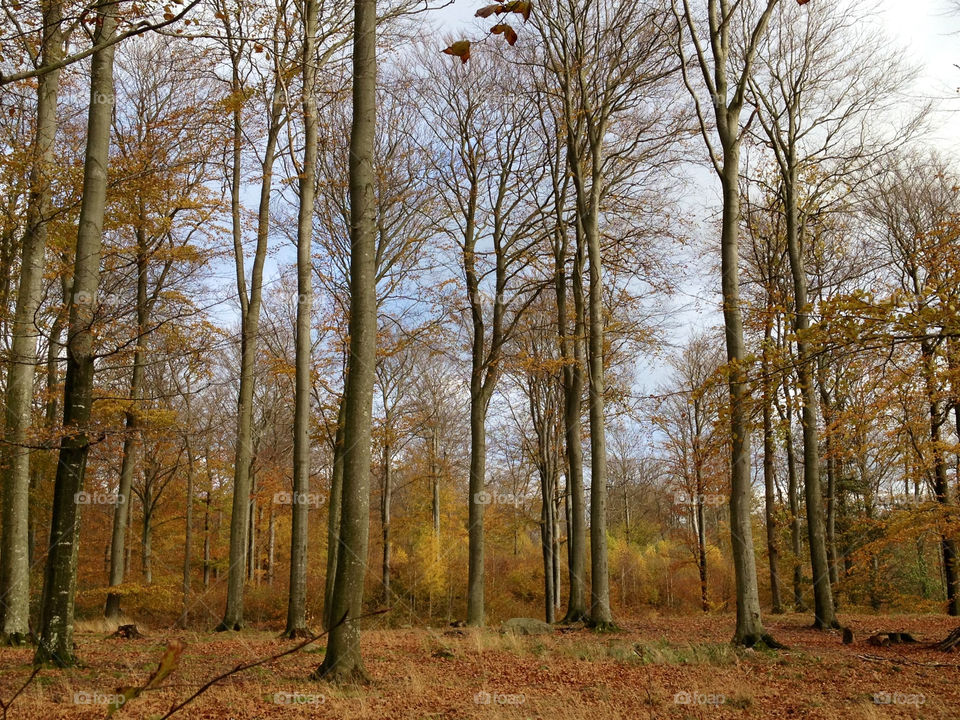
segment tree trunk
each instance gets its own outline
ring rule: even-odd
[[[604,630],[614,624],[610,605],[608,559],[606,529],[607,471],[605,435],[603,346],[604,340],[604,320],[603,315],[601,247],[597,213],[599,209],[598,192],[597,200],[583,218],[583,237],[586,242],[589,262],[589,341],[588,349],[590,441],[591,445],[591,516],[590,521],[591,559],[591,594],[590,625]]]
[[[779,568],[779,554],[777,544],[777,530],[775,510],[775,480],[774,473],[775,451],[772,417],[772,381],[769,357],[772,315],[766,324],[762,360],[762,393],[763,449],[764,505],[772,606],[772,613],[777,614],[784,613],[780,591]],[[767,312],[772,313],[772,307],[768,301]]]
[[[437,549],[439,553],[440,519],[440,467],[438,461],[438,438],[436,425],[433,427],[431,438],[431,460],[432,466],[431,470],[432,490],[432,508],[433,530],[437,543]]]
[[[471,435],[470,458],[468,528],[469,553],[468,558],[467,625],[482,627],[485,621],[484,604],[484,512],[488,496],[484,490],[486,443],[485,423],[486,419],[486,404],[479,389],[481,383],[477,376],[483,371],[478,368],[477,353],[483,353],[483,348],[475,345],[473,351],[475,356],[471,392],[470,425]]]
[[[303,0],[304,44],[302,52],[302,101],[304,117],[304,159],[299,181],[300,195],[297,235],[297,262],[298,296],[296,324],[296,372],[295,385],[293,491],[289,596],[285,637],[299,637],[308,635],[306,623],[307,561],[309,509],[308,498],[310,483],[310,420],[311,364],[312,263],[311,250],[315,191],[318,125],[315,88],[316,80],[316,45],[318,5],[316,0]]]
[[[272,178],[277,140],[281,126],[283,95],[279,84],[274,87],[262,171],[256,247],[248,297],[243,259],[242,224],[240,214],[242,125],[240,107],[236,109],[234,115],[233,161],[231,185],[234,244],[238,294],[241,306],[241,357],[232,506],[230,529],[229,562],[226,606],[224,616],[216,631],[237,630],[243,628],[243,594],[247,563],[248,532],[250,521],[251,469],[253,454],[252,420],[258,333],[262,290],[262,278],[268,243]],[[243,87],[234,68],[234,92],[239,95]]]
[[[86,427],[90,417],[94,374],[94,338],[91,330],[99,281],[103,221],[106,199],[110,136],[114,99],[113,64],[115,45],[108,44],[93,54],[91,64],[90,97],[82,195],[73,276],[73,292],[69,302],[69,325],[64,403],[63,433],[54,487],[53,509],[40,615],[40,637],[35,659],[36,664],[50,663],[62,667],[75,664],[72,639],[74,603],[77,575],[78,530],[78,506],[75,497],[82,489],[90,441]],[[117,23],[115,5],[108,3],[97,5],[95,43],[109,42],[114,37]]]
[[[136,290],[137,338],[130,387],[130,405],[125,414],[125,432],[117,499],[114,511],[110,559],[110,587],[124,583],[125,532],[129,510],[132,481],[135,473],[139,443],[138,412],[145,367],[146,337],[148,318],[148,284],[145,231],[142,224],[137,230],[137,286]],[[116,619],[121,614],[120,595],[112,592],[107,595],[104,616],[109,619]]]
[[[581,415],[583,388],[583,350],[582,339],[585,328],[582,273],[583,269],[583,249],[578,247],[575,254],[572,272],[572,289],[575,311],[575,324],[573,336],[568,336],[566,323],[567,305],[566,275],[564,271],[566,251],[561,252],[555,260],[555,277],[558,324],[561,354],[564,364],[562,374],[563,379],[565,448],[567,464],[567,487],[570,517],[568,539],[569,595],[567,612],[563,619],[566,624],[588,620],[585,595],[586,536],[585,503],[583,477],[583,454],[581,432]]]
[[[933,458],[933,482],[936,501],[946,507],[952,506],[952,494],[947,477],[946,459],[942,447],[940,428],[947,417],[947,411],[941,412],[935,385],[936,362],[933,349],[928,342],[923,342],[921,349],[925,378],[925,386],[928,405],[929,433]],[[947,611],[950,616],[957,616],[960,612],[960,579],[958,575],[956,542],[947,534],[940,534],[940,545],[947,602]]]
[[[203,556],[203,584],[205,589],[209,587],[210,579],[211,562],[210,531],[210,516],[211,492],[209,488],[206,493],[204,508],[204,533]]]
[[[342,487],[343,488],[343,443],[346,405],[342,396],[338,408],[337,427],[335,431],[330,488],[328,503],[327,553],[325,584],[323,622],[324,629],[328,630],[332,627],[331,616],[333,604],[334,583],[336,578],[339,547]]]
[[[268,556],[267,579],[268,585],[272,588],[274,583],[275,571],[275,559],[276,523],[275,508],[272,503],[270,506],[268,520]]]
[[[554,537],[555,527],[553,513],[552,484],[548,469],[541,465],[541,492],[542,496],[541,509],[541,545],[544,569],[544,590],[545,622],[550,623],[555,622],[554,596],[555,592],[554,557]]]
[[[40,76],[37,88],[37,112],[25,233],[22,241],[19,285],[17,295],[7,380],[3,459],[3,482],[2,538],[0,544],[0,637],[5,644],[18,645],[29,639],[30,511],[30,435],[34,382],[37,358],[37,331],[35,317],[42,300],[48,220],[51,214],[52,190],[50,177],[56,162],[54,147],[58,125],[57,106],[60,72],[56,70]],[[60,0],[46,0],[43,4],[43,31],[41,61],[45,66],[58,62],[63,54],[63,39],[61,31],[62,7]]]
[[[744,364],[746,357],[739,294],[739,263],[738,236],[740,216],[739,177],[739,142],[727,140],[724,144],[723,171],[721,178],[723,201],[721,237],[721,284],[729,379],[731,450],[731,486],[730,507],[731,537],[737,592],[737,619],[734,643],[749,646],[767,638],[762,624],[751,521],[752,482],[750,468],[749,405]],[[738,132],[728,127],[722,137]]]
[[[150,504],[145,498],[142,522],[141,548],[142,552],[141,557],[144,582],[148,585],[152,584],[152,509],[150,509]]]
[[[799,485],[797,473],[792,430],[792,410],[791,400],[789,394],[786,401],[785,424],[785,443],[788,477],[788,501],[791,517],[791,548],[793,556],[793,570],[792,574],[793,582],[794,607],[797,612],[803,612],[807,610],[803,595],[803,589],[801,560],[803,552],[801,536],[801,528],[799,500]]]
[[[381,519],[383,547],[382,552],[382,580],[384,600],[388,606],[391,600],[390,591],[391,539],[391,528],[392,476],[391,472],[392,456],[389,440],[383,447],[383,485],[381,499]]]
[[[815,604],[815,628],[822,629],[840,627],[836,617],[830,578],[819,464],[818,410],[814,377],[808,339],[809,323],[806,270],[802,258],[796,191],[797,185],[796,170],[792,156],[788,158],[788,177],[784,179],[784,194],[787,246],[794,291],[794,328],[796,333],[797,361],[797,374],[801,400],[801,418],[804,464],[804,485]]]
[[[314,675],[330,680],[367,679],[360,652],[359,617],[362,613],[364,582],[368,548],[370,465],[373,390],[376,372],[377,316],[376,277],[376,204],[374,158],[375,151],[377,50],[376,44],[376,0],[354,0],[353,101],[349,169],[351,230],[350,286],[350,350],[344,400],[346,404],[343,455],[343,490],[340,529],[340,542],[330,618],[333,624],[324,660]]]
[[[182,628],[187,629],[188,617],[191,588],[190,578],[192,561],[193,521],[193,510],[195,475],[195,468],[193,451],[188,437],[186,443],[188,466],[186,497],[185,527],[182,588],[183,596],[183,606],[180,624]]]
[[[709,610],[707,576],[706,542],[705,533],[704,502],[704,487],[699,459],[695,470],[696,476],[697,495],[695,508],[697,532],[698,566],[701,595],[701,609],[705,614]]]

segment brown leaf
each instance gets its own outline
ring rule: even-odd
[[[531,0],[515,0],[506,6],[506,10],[510,12],[522,15],[524,22],[528,20],[531,13],[532,5]]]
[[[492,4],[483,7],[476,11],[475,17],[486,18],[495,13],[499,14],[504,12],[504,6],[500,4]]]
[[[467,40],[461,40],[453,43],[441,52],[452,56],[459,57],[464,64],[469,60],[470,56],[471,43]]]
[[[518,36],[514,29],[509,24],[501,23],[491,27],[491,34],[502,34],[508,43],[508,44],[512,46],[516,43]]]

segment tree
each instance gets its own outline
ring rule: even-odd
[[[821,630],[838,626],[831,585],[821,487],[818,400],[810,339],[811,313],[805,252],[807,217],[827,199],[836,202],[836,187],[883,156],[912,133],[909,126],[888,141],[876,130],[874,118],[884,117],[892,98],[911,80],[911,73],[903,71],[899,56],[885,51],[882,37],[866,38],[858,28],[868,23],[861,15],[822,7],[813,12],[788,2],[780,5],[775,29],[759,47],[756,72],[747,78],[766,144],[774,158],[779,178],[778,196],[783,208],[785,238],[793,289],[793,329],[796,334],[797,376],[802,426],[804,487],[815,600],[815,626]]]
[[[460,267],[465,284],[471,359],[470,382],[471,461],[468,500],[469,563],[467,598],[467,623],[478,626],[484,625],[484,526],[486,467],[486,422],[490,403],[500,378],[504,347],[514,333],[525,308],[538,296],[543,284],[523,283],[522,270],[530,263],[537,215],[532,202],[543,171],[538,153],[524,142],[525,127],[532,119],[532,106],[520,95],[519,78],[506,71],[504,57],[485,53],[463,67],[437,66],[431,76],[426,112],[439,146],[433,153],[446,219],[439,229],[458,245]],[[503,103],[504,96],[513,98],[513,102]]]
[[[273,46],[270,65],[271,81],[264,89],[266,110],[266,135],[260,164],[261,170],[259,206],[257,216],[256,245],[248,291],[244,259],[241,195],[242,189],[243,109],[248,90],[242,64],[247,53],[256,51],[243,30],[246,19],[242,6],[229,7],[225,4],[217,10],[225,33],[223,39],[231,65],[230,89],[231,93],[232,129],[231,155],[229,160],[232,234],[241,323],[241,351],[234,475],[234,488],[230,530],[230,559],[226,608],[217,630],[239,630],[243,625],[243,594],[250,521],[251,466],[253,455],[252,419],[255,369],[264,270],[269,238],[272,179],[280,133],[287,121],[284,105],[284,84],[288,66],[288,34],[284,32],[286,3],[282,0],[273,19]]]
[[[308,497],[310,481],[310,424],[311,372],[312,280],[311,247],[316,178],[318,131],[315,54],[318,25],[318,0],[302,0],[303,42],[301,59],[304,136],[303,164],[299,174],[299,212],[297,228],[297,284],[298,296],[296,326],[296,376],[294,426],[293,490],[289,602],[285,635],[290,638],[307,636],[305,612],[306,600]]]
[[[737,619],[734,642],[749,647],[759,642],[774,643],[762,624],[751,523],[751,490],[749,416],[746,357],[739,291],[740,147],[743,134],[741,117],[758,47],[766,32],[778,0],[761,0],[732,5],[726,0],[706,0],[706,18],[692,9],[689,0],[673,4],[677,25],[678,50],[685,84],[695,104],[700,129],[712,166],[720,181],[722,190],[721,254],[721,291],[729,378],[732,481],[730,497],[731,531],[737,590]],[[706,94],[713,109],[713,131],[701,100]],[[699,71],[696,84],[691,76],[693,68]]]
[[[668,106],[648,113],[639,100],[646,95],[668,102],[659,93],[676,70],[666,35],[654,28],[662,22],[661,10],[654,6],[617,0],[598,0],[584,4],[563,0],[537,17],[544,43],[545,62],[561,99],[567,166],[574,189],[577,249],[588,262],[587,361],[591,457],[591,596],[590,623],[602,629],[613,625],[609,599],[606,521],[607,494],[604,402],[605,398],[604,364],[605,322],[603,302],[604,279],[602,241],[605,202],[620,183],[636,181],[640,165],[669,148],[671,131],[679,128]]]
[[[84,158],[84,182],[74,264],[72,294],[68,301],[69,319],[63,425],[64,433],[61,443],[54,487],[54,502],[40,616],[40,634],[35,660],[37,664],[51,663],[61,668],[75,664],[72,641],[74,600],[77,574],[78,506],[75,497],[82,489],[86,462],[91,440],[86,426],[91,414],[94,367],[93,339],[91,327],[99,282],[99,268],[106,194],[111,123],[114,101],[113,65],[114,45],[108,44],[92,55],[86,151]],[[116,31],[117,11],[112,3],[98,3],[96,11],[97,27],[94,44],[109,42]]]
[[[29,546],[30,430],[37,348],[36,316],[41,300],[47,238],[47,224],[52,211],[51,174],[55,164],[54,142],[57,131],[57,108],[60,71],[54,70],[41,76],[37,85],[36,123],[30,181],[30,194],[20,260],[20,272],[6,389],[5,408],[2,538],[0,543],[0,636],[4,643],[21,644],[29,637]],[[43,7],[43,27],[39,57],[33,57],[40,65],[55,66],[64,54],[64,41],[61,30],[62,4],[57,0],[48,0]]]
[[[370,451],[377,336],[376,247],[376,207],[374,157],[376,123],[377,23],[375,0],[354,0],[353,68],[353,121],[351,126],[349,170],[351,209],[350,302],[350,350],[344,392],[343,490],[337,551],[338,555],[330,617],[333,624],[324,660],[314,673],[315,677],[331,680],[366,679],[360,653],[359,618],[361,614],[368,544]]]
[[[124,193],[110,200],[114,222],[133,236],[132,247],[121,246],[115,254],[130,257],[132,292],[114,279],[111,297],[118,300],[132,294],[133,314],[133,353],[129,387],[129,404],[124,414],[124,440],[110,552],[110,586],[123,584],[126,533],[131,487],[137,466],[144,405],[142,394],[151,333],[169,317],[157,321],[158,302],[193,273],[200,263],[193,240],[218,205],[205,190],[214,136],[211,120],[199,108],[214,101],[211,88],[197,70],[197,58],[186,47],[170,55],[169,46],[152,39],[138,39],[120,47],[117,65],[118,106],[114,120],[114,138],[118,151],[114,160],[115,173],[123,179]],[[119,592],[107,594],[104,615],[115,620],[121,613]],[[122,321],[121,308],[115,307],[98,321],[115,329]]]

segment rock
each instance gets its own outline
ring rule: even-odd
[[[519,635],[536,635],[553,634],[553,629],[552,625],[540,620],[532,618],[513,618],[504,622],[501,627],[501,630],[506,633],[511,633]]]

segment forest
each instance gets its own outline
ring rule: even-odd
[[[932,69],[895,35],[880,6],[846,0],[511,0],[487,5],[441,0],[0,0],[0,712],[10,718],[190,717],[473,718],[958,718],[960,632],[960,167],[955,120],[959,66]],[[960,3],[932,7],[943,44],[960,33]],[[931,73],[954,85],[931,90]]]

